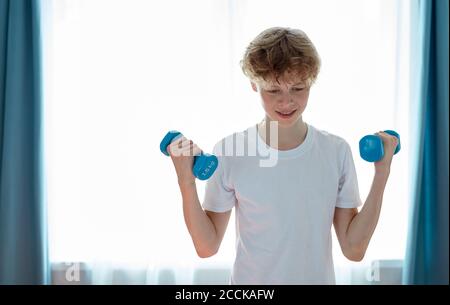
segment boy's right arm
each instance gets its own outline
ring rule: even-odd
[[[216,254],[222,241],[231,214],[231,210],[223,213],[217,213],[203,210],[198,198],[195,182],[188,185],[180,185],[183,201],[183,209],[185,222],[192,239],[198,255],[203,258],[209,257]]]
[[[203,258],[209,257],[217,253],[225,232],[231,214],[231,210],[223,213],[217,213],[203,210],[199,200],[196,187],[195,178],[192,173],[193,157],[201,152],[197,145],[183,137],[170,144],[168,149],[178,176],[178,182],[182,196],[184,219],[198,255]]]

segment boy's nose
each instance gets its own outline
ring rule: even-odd
[[[284,96],[282,97],[278,100],[279,105],[280,104],[288,104],[293,103],[293,101],[291,97],[289,96]]]

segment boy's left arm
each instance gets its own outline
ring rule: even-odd
[[[383,158],[379,161],[375,163],[375,173],[370,191],[362,208],[359,212],[356,208],[335,208],[334,221],[334,225],[337,237],[343,253],[349,260],[356,261],[361,261],[364,256],[371,238],[378,222],[381,208],[384,190],[389,176],[392,159],[397,143],[397,138],[384,132],[377,133],[382,139],[385,153]]]

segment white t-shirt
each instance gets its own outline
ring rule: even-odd
[[[230,280],[230,284],[335,284],[334,268],[332,259],[331,230],[335,207],[354,208],[361,205],[355,168],[350,147],[346,141],[339,137],[317,129],[309,124],[306,137],[303,143],[292,150],[280,151],[269,147],[260,136],[255,125],[241,132],[228,136],[216,144],[213,151],[219,157],[219,165],[213,176],[207,181],[203,209],[215,212],[225,212],[235,207],[236,221],[236,256]],[[266,166],[273,163],[268,161],[276,156],[276,166]]]

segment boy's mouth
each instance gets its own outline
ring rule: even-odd
[[[279,117],[286,119],[292,117],[296,111],[298,109],[296,109],[290,112],[282,112],[276,111],[276,113],[277,113]]]

